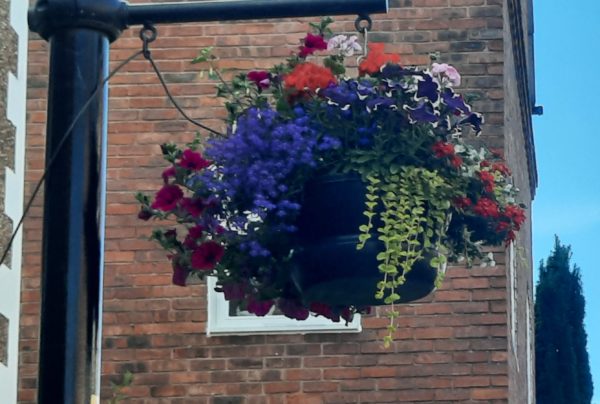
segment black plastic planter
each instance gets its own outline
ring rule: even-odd
[[[360,306],[383,305],[383,301],[375,298],[376,284],[383,276],[378,269],[377,254],[383,250],[383,245],[374,234],[361,251],[356,249],[359,234],[358,229],[360,225],[367,223],[364,215],[366,187],[358,175],[337,175],[320,177],[307,184],[298,225],[302,248],[298,256],[298,266],[292,271],[292,278],[306,303],[319,302],[337,306]],[[417,262],[413,268],[407,275],[407,282],[396,290],[401,297],[400,303],[407,303],[421,298],[429,294],[434,288],[437,270],[429,265],[428,260],[423,259]]]

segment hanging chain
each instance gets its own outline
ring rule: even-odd
[[[161,72],[155,62],[150,51],[149,44],[157,38],[157,30],[152,24],[144,24],[144,26],[140,31],[139,36],[143,43],[142,51],[144,58],[149,61],[163,88],[168,98],[180,114],[189,122],[207,131],[219,136],[225,136],[225,135],[209,127],[190,117],[180,106],[171,93],[165,81]]]

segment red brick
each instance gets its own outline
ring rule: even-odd
[[[282,393],[292,393],[300,391],[300,382],[267,382],[269,383],[264,383],[263,387],[265,394]]]
[[[503,399],[508,398],[508,393],[506,389],[502,388],[489,388],[485,389],[475,389],[471,391],[471,398],[477,400]]]
[[[371,378],[388,377],[395,376],[397,372],[395,367],[386,367],[378,366],[376,367],[364,368],[360,370],[360,378]]]

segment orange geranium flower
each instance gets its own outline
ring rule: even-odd
[[[371,75],[379,72],[382,66],[388,63],[396,63],[396,64],[400,62],[400,56],[396,54],[388,54],[384,53],[384,43],[371,43],[368,45],[369,49],[367,57],[360,63],[359,67],[359,71],[360,75],[370,74]]]
[[[330,69],[308,62],[297,65],[285,78],[284,82],[287,88],[293,88],[300,92],[305,91],[316,92],[317,89],[322,89],[326,88],[331,84],[335,84],[338,82]]]

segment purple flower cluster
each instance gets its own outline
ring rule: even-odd
[[[218,168],[212,175],[211,185],[218,195],[222,195],[224,202],[236,207],[240,215],[248,213],[255,215],[262,220],[272,217],[275,222],[290,223],[285,219],[294,218],[300,207],[294,198],[294,178],[314,168],[316,164],[313,152],[318,145],[316,132],[309,127],[309,119],[304,116],[291,120],[283,120],[277,111],[269,109],[250,108],[244,115],[239,117],[236,123],[229,131],[228,137],[211,140],[205,154],[213,160]],[[238,223],[243,227],[246,223]],[[287,230],[293,230],[288,225]]]

